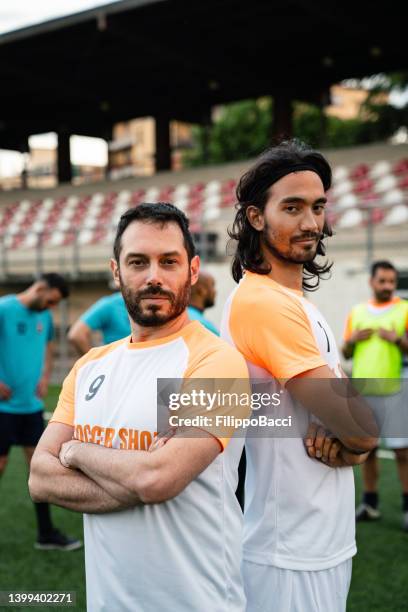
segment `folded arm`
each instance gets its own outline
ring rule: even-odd
[[[61,460],[71,467],[81,471],[112,496],[128,506],[140,503],[159,503],[175,497],[203,471],[209,466],[221,451],[220,443],[211,435],[201,431],[199,436],[189,437],[185,434],[175,435],[164,445],[153,452],[112,449],[89,443],[72,443],[62,450]]]
[[[62,444],[73,438],[73,427],[59,423],[50,423],[46,429],[38,444],[33,456],[30,467],[29,486],[30,494],[34,502],[48,502],[74,511],[88,513],[107,513],[122,510],[129,506],[116,499],[90,478],[81,472],[64,467],[60,462],[59,455]]]
[[[287,382],[287,388],[291,395],[305,408],[319,419],[342,443],[348,452],[365,453],[374,449],[377,445],[378,428],[372,410],[362,397],[351,391],[348,380],[337,378],[327,365],[305,372]]]

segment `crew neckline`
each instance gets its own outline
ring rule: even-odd
[[[197,321],[190,321],[187,325],[177,332],[160,338],[149,340],[136,342],[132,342],[132,336],[130,335],[126,345],[127,348],[131,350],[149,348],[166,344],[180,338],[186,337],[190,335],[194,330],[200,326],[200,323]]]

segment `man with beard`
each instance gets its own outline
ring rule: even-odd
[[[158,430],[158,379],[186,380],[188,384],[200,386],[200,379],[240,379],[248,391],[248,374],[244,359],[238,352],[195,321],[189,321],[187,311],[191,285],[198,281],[199,265],[185,215],[170,203],[142,204],[126,212],[120,219],[114,244],[113,275],[126,303],[132,332],[130,337],[106,346],[93,349],[78,361],[65,381],[55,413],[34,455],[29,484],[32,497],[38,501],[49,501],[84,514],[88,611],[156,612],[162,608],[182,612],[217,610],[244,611],[245,604],[240,575],[241,541],[241,511],[234,494],[237,481],[237,467],[243,444],[238,438],[230,439],[232,431],[219,432],[204,422],[201,429],[181,428],[173,435],[152,443]],[[248,414],[248,408],[237,406],[235,414],[241,417]],[[214,406],[212,416],[225,414],[223,407]]]
[[[240,180],[237,190],[237,211],[231,236],[238,243],[233,264],[233,276],[238,285],[225,305],[221,334],[241,352],[246,359],[253,385],[268,385],[282,398],[278,405],[256,411],[262,416],[271,416],[283,420],[292,417],[293,429],[279,437],[272,428],[269,432],[256,426],[248,430],[245,445],[247,460],[244,523],[243,574],[249,612],[261,611],[266,612],[344,612],[351,575],[351,557],[356,553],[354,515],[354,487],[352,465],[363,461],[376,442],[355,409],[360,408],[361,400],[333,391],[334,384],[342,384],[339,357],[332,332],[320,312],[303,295],[303,290],[317,287],[320,278],[330,267],[315,260],[317,254],[324,254],[322,238],[331,234],[325,220],[326,193],[331,183],[331,169],[322,155],[292,140],[268,150]],[[356,419],[350,417],[351,408]]]
[[[406,401],[401,390],[401,380],[403,364],[403,353],[408,354],[408,302],[394,295],[397,285],[397,270],[389,261],[377,261],[372,264],[370,282],[373,297],[368,302],[359,304],[354,307],[347,319],[344,337],[343,354],[346,359],[353,357],[352,377],[360,379],[367,379],[364,384],[364,393],[370,403],[375,407],[385,426],[385,444],[394,451],[402,490],[403,529],[408,532],[408,437],[398,437],[407,433],[403,427],[397,427],[391,423],[406,411]],[[381,515],[378,509],[378,487],[379,468],[375,449],[362,467],[364,489],[362,502],[356,512],[356,520],[378,520]],[[387,434],[387,414],[390,426]]]
[[[52,367],[53,340],[54,332],[52,317],[49,310],[70,294],[64,278],[54,272],[43,275],[26,290],[16,295],[10,295],[0,298],[0,477],[6,468],[10,448],[14,445],[23,446],[26,459],[29,466],[36,445],[43,433],[43,399],[47,393]],[[48,503],[35,503],[38,532],[35,547],[44,550],[54,549],[71,550],[81,547],[81,542],[69,538],[55,528],[52,523]]]
[[[204,317],[204,312],[206,309],[214,306],[216,293],[214,277],[209,273],[201,271],[197,283],[192,288],[190,301],[188,309],[188,315],[190,320],[197,320],[214,334],[219,335],[219,332],[213,323]]]

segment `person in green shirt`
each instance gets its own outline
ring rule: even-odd
[[[367,302],[356,305],[352,310],[347,319],[342,350],[345,359],[353,358],[352,378],[365,379],[363,393],[367,396],[371,404],[381,409],[394,408],[400,415],[403,408],[402,382],[403,354],[408,354],[408,302],[395,295],[398,277],[396,268],[389,261],[377,261],[372,265],[370,283],[372,298]],[[379,467],[375,449],[362,467],[364,491],[362,503],[356,510],[356,520],[377,520],[381,515],[378,506],[378,486]],[[384,441],[388,447],[394,450],[402,489],[403,528],[408,532],[408,438],[387,437]]]

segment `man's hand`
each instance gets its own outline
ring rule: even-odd
[[[373,329],[369,328],[363,328],[365,329],[361,329],[353,331],[350,336],[348,340],[349,343],[352,344],[369,339],[372,335],[373,333]]]
[[[316,423],[312,422],[309,426],[305,441],[306,449],[309,457],[322,461],[331,467],[338,467],[339,459],[339,454],[343,445],[341,442],[330,433]]]
[[[81,440],[73,439],[62,444],[59,455],[59,459],[61,463],[64,467],[74,469],[76,466],[73,464],[74,460],[74,456],[75,448],[78,444],[82,444]]]
[[[41,378],[37,385],[36,392],[37,396],[42,399],[46,397],[48,390],[49,382],[47,378]]]
[[[11,389],[4,383],[0,382],[0,400],[7,400],[11,397],[12,393]]]
[[[396,343],[399,337],[397,333],[393,328],[393,330],[389,330],[382,328],[378,328],[378,333],[379,337],[386,341],[391,343],[394,344]]]
[[[176,428],[173,428],[163,434],[159,433],[154,439],[151,444],[148,450],[148,452],[152,452],[161,448],[174,436],[176,432]]]
[[[310,457],[323,462],[329,467],[348,467],[356,465],[360,465],[366,461],[370,453],[357,454],[350,451],[343,445],[341,441],[336,438],[322,427],[317,424],[312,422],[309,426],[305,441],[307,452]]]

